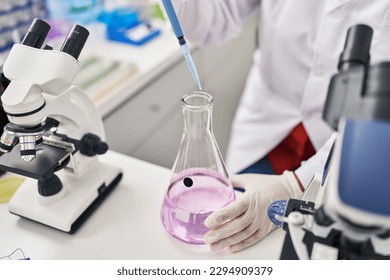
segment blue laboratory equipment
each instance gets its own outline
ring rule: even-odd
[[[173,6],[171,2],[171,0],[162,0],[163,4],[168,16],[175,34],[179,42],[181,49],[186,61],[192,75],[200,91],[202,88],[198,74],[191,55],[187,44],[185,40],[184,35],[179,22],[175,11]]]
[[[277,226],[282,228],[283,222],[282,218],[285,217],[287,204],[288,201],[286,200],[279,200],[271,203],[267,210],[267,212],[269,219]]]
[[[160,30],[152,27],[147,21],[139,19],[139,15],[137,11],[133,9],[129,8],[122,8],[111,11],[105,11],[100,14],[98,20],[106,24],[107,28],[106,32],[107,34],[107,38],[113,41],[117,41],[134,45],[141,46],[148,42],[152,39],[160,35]]]
[[[49,18],[53,21],[66,21],[72,23],[86,24],[89,23],[94,22],[102,11],[104,5],[103,0],[73,0],[69,1],[51,0],[46,0],[45,5],[47,9]]]

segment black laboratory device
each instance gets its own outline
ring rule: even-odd
[[[328,256],[334,254],[331,259],[390,259],[390,250],[383,249],[389,247],[390,229],[388,220],[390,216],[390,207],[386,206],[390,191],[386,174],[383,169],[388,167],[390,163],[389,157],[382,154],[390,151],[390,145],[387,137],[390,136],[390,62],[386,62],[370,65],[370,48],[373,31],[368,25],[354,25],[348,31],[345,46],[338,63],[338,73],[331,78],[323,115],[323,119],[335,130],[339,132],[339,136],[333,146],[323,173],[321,188],[327,196],[316,207],[314,202],[292,199],[286,202],[280,212],[285,219],[280,225],[287,231],[280,259],[298,259],[305,255],[310,259],[316,259],[323,254]],[[288,216],[293,212],[309,218],[300,228],[301,237],[297,238],[294,226],[290,227]]]

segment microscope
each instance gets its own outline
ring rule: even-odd
[[[121,180],[122,172],[120,168],[104,162],[104,153],[108,150],[108,146],[104,141],[104,128],[100,115],[90,99],[84,94],[80,88],[72,84],[80,68],[80,64],[77,60],[89,35],[88,30],[78,25],[73,26],[59,51],[47,45],[42,46],[50,28],[49,24],[40,19],[35,19],[21,43],[13,46],[3,66],[4,76],[11,81],[1,97],[3,107],[9,122],[4,128],[0,141],[0,150],[5,153],[0,158],[0,169],[27,177],[9,203],[9,212],[68,233],[74,233]]]
[[[390,182],[387,176],[390,163],[390,62],[386,62],[370,65],[370,48],[373,31],[368,25],[354,25],[348,31],[345,46],[339,58],[338,71],[331,79],[324,110],[323,119],[339,133],[333,145],[322,175],[312,181],[301,200],[276,201],[269,206],[268,213],[271,220],[286,231],[286,235],[280,259],[390,259]],[[314,188],[315,192],[309,200],[305,199],[306,194]]]

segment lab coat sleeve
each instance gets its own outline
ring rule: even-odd
[[[322,173],[325,166],[326,161],[330,152],[332,146],[337,137],[337,132],[334,132],[331,136],[325,143],[317,152],[314,156],[312,156],[309,160],[302,162],[302,164],[295,172],[305,189],[308,186],[311,180],[315,173]]]
[[[252,12],[260,4],[260,0],[171,0],[177,14],[185,36],[187,39],[200,45],[211,45],[218,46],[230,40],[238,37],[241,31],[244,18]]]

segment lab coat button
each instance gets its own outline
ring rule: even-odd
[[[319,67],[317,69],[316,67],[313,71],[315,76],[320,77],[324,76],[325,72],[323,68]]]
[[[340,19],[343,15],[342,11],[339,9],[334,9],[336,10],[332,11],[331,16],[335,19]]]

